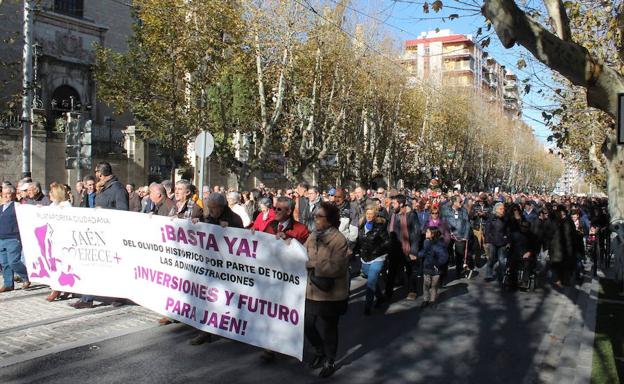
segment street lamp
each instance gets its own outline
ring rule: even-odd
[[[108,153],[113,153],[112,140],[112,124],[115,120],[112,118],[107,116],[104,120],[108,128],[109,134],[109,149]]]

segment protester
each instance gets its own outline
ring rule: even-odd
[[[417,257],[419,248],[420,236],[420,225],[416,213],[408,206],[406,197],[401,194],[392,197],[393,210],[388,229],[391,241],[391,245],[386,288],[386,297],[389,302],[392,298],[397,273],[407,273],[407,280],[408,300],[415,300],[417,296],[419,283],[418,278],[421,271]]]
[[[192,190],[193,188],[191,183],[188,180],[182,179],[176,182],[174,191],[175,205],[168,215],[174,217],[190,219],[199,219],[203,217],[203,211],[191,198],[193,194]]]
[[[49,198],[43,194],[40,183],[38,182],[33,182],[23,186],[27,187],[27,198],[24,204],[39,205],[46,206],[50,204]]]
[[[494,267],[498,262],[498,278],[501,282],[506,266],[510,237],[510,231],[505,214],[505,207],[503,203],[497,203],[493,210],[494,214],[487,224],[485,231],[485,238],[488,260],[486,270],[486,280],[494,280]]]
[[[96,190],[96,194],[94,200],[95,207],[106,209],[113,209],[127,211],[129,207],[128,202],[128,193],[124,187],[113,173],[112,166],[107,162],[100,162],[96,168],[96,177],[98,181],[95,186]],[[76,309],[91,308],[93,307],[94,296],[90,295],[83,295],[79,300],[70,305]],[[113,299],[112,305],[116,307],[124,304],[124,300]]]
[[[240,193],[233,191],[234,192],[229,192],[227,198],[228,204],[231,209],[235,213],[241,218],[244,228],[248,227],[252,224],[250,217],[247,212],[246,208],[241,202],[241,197]]]
[[[26,267],[21,260],[22,245],[17,220],[15,209],[16,195],[16,189],[11,185],[4,185],[2,188],[2,205],[0,215],[0,264],[2,267],[3,281],[3,285],[0,289],[0,293],[11,291],[14,289],[14,273],[18,275],[22,280],[22,289],[28,289],[31,284],[29,280]]]
[[[357,242],[359,247],[362,266],[362,272],[367,279],[364,314],[370,316],[374,299],[377,298],[377,307],[383,303],[383,297],[379,283],[379,278],[385,263],[390,247],[390,240],[387,229],[387,223],[385,218],[378,216],[378,210],[373,206],[369,206],[366,211],[360,222]]]
[[[425,231],[425,239],[423,248],[419,253],[419,257],[423,258],[423,274],[424,278],[423,297],[423,301],[421,305],[423,308],[436,303],[441,270],[448,263],[448,254],[447,247],[444,243],[441,237],[441,233],[437,227],[428,227]]]
[[[315,369],[323,366],[318,376],[325,377],[332,376],[336,369],[335,362],[338,345],[338,325],[339,317],[345,313],[347,308],[349,288],[348,263],[348,248],[347,241],[338,229],[340,222],[340,213],[336,206],[328,202],[321,202],[319,207],[315,214],[315,228],[308,238],[305,244],[309,259],[306,263],[309,277],[306,293],[305,330],[305,335],[316,352],[309,368]]]
[[[50,191],[49,193],[51,202],[50,205],[52,207],[57,207],[62,208],[71,207],[72,205],[67,198],[67,191],[65,186],[61,184],[55,182],[50,185]],[[62,299],[66,299],[69,295],[55,290],[52,290],[50,294],[47,296],[46,300],[50,302],[54,301],[58,298]]]
[[[224,227],[243,228],[243,224],[241,218],[229,207],[226,199],[223,194],[214,192],[209,195],[205,205],[206,208],[203,212],[202,222],[203,221],[207,223]],[[200,345],[211,340],[211,334],[203,331],[200,331],[198,335],[193,338],[190,342],[191,345]]]
[[[83,181],[84,183],[85,189],[81,200],[80,207],[84,207],[93,208],[95,207],[96,185],[96,180],[94,176],[90,175],[84,177]]]
[[[259,200],[259,204],[260,212],[257,216],[251,228],[258,231],[264,232],[269,223],[274,220],[275,215],[275,211],[273,208],[273,202],[271,198],[264,197]]]
[[[135,191],[136,187],[134,183],[130,183],[126,185],[126,189],[128,193],[129,199],[129,211],[134,212],[140,212],[141,210],[141,198],[137,191]]]

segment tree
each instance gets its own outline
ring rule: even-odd
[[[186,161],[184,157],[189,140],[202,129],[208,113],[206,98],[209,89],[219,78],[223,63],[228,60],[227,50],[239,42],[242,19],[240,8],[236,2],[224,0],[207,2],[183,0],[138,0],[133,2],[135,22],[127,53],[117,53],[101,47],[97,49],[95,77],[98,84],[98,97],[110,104],[119,112],[129,111],[133,114],[144,137],[157,140],[169,159],[173,180],[175,168]]]

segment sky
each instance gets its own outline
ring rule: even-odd
[[[536,92],[540,89],[549,93],[554,85],[550,79],[550,70],[533,59],[530,53],[523,48],[518,46],[508,49],[503,48],[495,34],[493,29],[486,31],[485,19],[479,12],[480,0],[445,0],[443,8],[437,13],[432,10],[432,1],[428,1],[430,13],[423,12],[424,0],[352,0],[347,9],[351,16],[357,17],[361,22],[376,24],[397,38],[397,42],[417,38],[421,32],[438,29],[450,29],[454,33],[476,35],[477,29],[482,28],[483,34],[476,39],[481,39],[491,35],[489,46],[484,49],[500,63],[513,71],[518,77],[520,84],[523,79],[530,78],[531,91],[525,95],[523,90],[524,86],[520,86],[521,94],[523,101],[523,120],[532,128],[537,139],[549,147],[546,138],[551,134],[542,119],[542,107],[553,103]],[[518,59],[525,59],[527,66],[521,70],[517,66]],[[447,16],[457,14],[460,17],[450,20]],[[338,0],[326,0],[330,5]]]

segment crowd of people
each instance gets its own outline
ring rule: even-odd
[[[29,178],[23,179],[14,185],[6,181],[2,185],[2,210],[0,214],[0,259],[4,282],[0,292],[13,291],[15,282],[22,280],[22,288],[30,287],[26,267],[22,262],[20,237],[13,203],[125,210],[265,232],[285,241],[299,241],[307,251],[308,282],[306,296],[305,335],[315,353],[309,366],[321,369],[319,375],[326,378],[335,372],[339,319],[347,310],[351,278],[358,274],[366,280],[364,310],[366,317],[393,300],[415,300],[422,294],[422,307],[436,308],[439,289],[454,280],[474,277],[476,269],[485,266],[485,280],[500,282],[506,290],[527,287],[530,277],[536,273],[538,259],[548,261],[551,283],[556,287],[572,284],[582,274],[586,246],[609,222],[606,199],[539,195],[524,193],[464,193],[458,190],[443,192],[435,188],[435,181],[426,189],[369,189],[359,185],[354,188],[330,187],[324,190],[301,183],[290,189],[266,188],[262,185],[250,191],[238,191],[222,186],[206,187],[200,192],[189,180],[168,181],[137,187],[130,183],[125,185],[114,175],[110,163],[102,162],[97,165],[95,173],[76,183],[74,191],[66,184],[52,183],[45,192],[39,183]],[[82,295],[72,306],[77,309],[93,307],[94,296]],[[210,334],[201,331],[191,342],[194,346],[211,340]],[[46,300],[51,301],[67,299],[70,295],[52,291]],[[265,362],[273,361],[277,354],[266,349],[261,356]],[[124,300],[112,298],[112,305],[125,305]],[[171,324],[172,319],[162,318],[160,324]],[[401,284],[405,289],[394,289]]]

